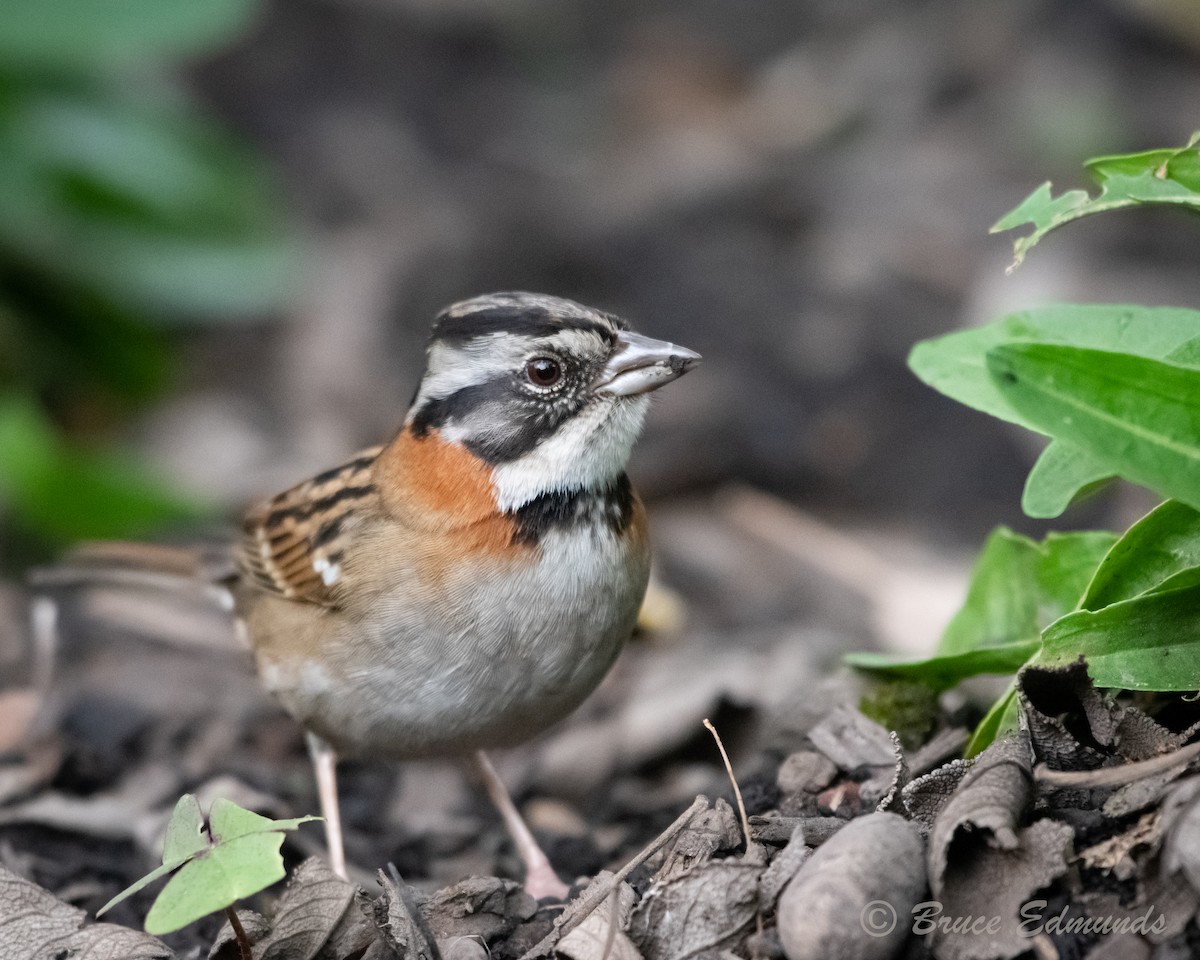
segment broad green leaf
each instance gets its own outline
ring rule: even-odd
[[[1112,478],[1112,472],[1090,456],[1059,440],[1052,440],[1042,452],[1027,477],[1022,498],[1022,510],[1029,516],[1039,518],[1052,518],[1061,515],[1070,504],[1092,492]]]
[[[142,468],[112,456],[84,454],[68,449],[31,399],[15,394],[0,394],[0,506],[10,509],[18,521],[57,541],[137,535],[204,517],[203,509],[171,493]]]
[[[1113,604],[1096,611],[1080,610],[1063,617],[1047,628],[1043,635],[1043,647],[1033,661],[1042,665],[1063,665],[1073,662],[1082,654],[1087,660],[1089,674],[1097,686],[1134,690],[1171,691],[1188,691],[1200,689],[1200,585],[1194,584],[1178,589],[1153,592]]]
[[[165,834],[163,864],[112,899],[98,913],[103,912],[166,874],[177,871],[156,899],[145,921],[146,932],[166,934],[257,892],[285,877],[282,855],[283,832],[296,829],[300,824],[321,818],[308,816],[275,821],[244,809],[221,797],[214,801],[206,824],[195,796],[186,794],[177,802]]]
[[[1200,512],[1179,501],[1169,500],[1160,505],[1132,526],[1112,547],[1097,569],[1081,603],[1082,609],[1095,611],[1114,603],[1134,598],[1148,591],[1164,588],[1166,582],[1182,575],[1192,576],[1191,571],[1200,566]],[[1174,587],[1185,586],[1181,581],[1175,581]]]
[[[1031,224],[1034,231],[1014,242],[1014,267],[1020,264],[1029,250],[1051,230],[1086,215],[1152,203],[1176,204],[1200,212],[1200,134],[1194,134],[1186,147],[1099,158],[1088,161],[1085,166],[1101,189],[1094,198],[1082,190],[1076,190],[1054,197],[1049,183],[1044,184],[992,227],[992,232],[1000,232]]]
[[[245,26],[259,5],[251,0],[62,0],[6,0],[0,39],[0,62],[33,70],[63,69],[86,70],[192,55],[228,41]]]
[[[1040,543],[1002,527],[992,532],[974,566],[965,603],[946,628],[936,652],[945,655],[1035,639],[1046,625],[1076,607],[1102,558],[1117,538],[1108,532],[1051,533]]]
[[[985,326],[960,331],[916,344],[909,357],[909,366],[922,381],[963,404],[1039,432],[1040,428],[1014,408],[987,372],[986,357],[989,350],[1008,343],[1054,343],[1163,358],[1200,336],[1200,312],[1181,308],[1151,308],[1132,305],[1059,305],[1013,313]]]
[[[188,861],[170,880],[156,899],[145,920],[145,931],[155,935],[170,933],[211,913],[220,910],[281,880],[286,874],[280,849],[284,838],[282,833],[260,833],[241,837],[226,844],[215,846],[204,856]]]
[[[163,865],[178,865],[208,847],[209,843],[204,831],[204,818],[197,797],[189,794],[181,797],[174,809],[164,836]]]
[[[964,749],[964,758],[971,758],[978,755],[1000,736],[1017,728],[1020,713],[1015,682],[1010,683],[1005,693],[1000,696],[977,726]]]
[[[194,856],[207,848],[209,844],[204,832],[204,818],[195,795],[184,795],[176,804],[166,830],[163,856],[161,865],[118,894],[97,911],[97,918],[113,907],[152,883],[174,871]]]
[[[1006,399],[1039,429],[1084,451],[1117,475],[1194,506],[1200,506],[1200,373],[1198,369],[1127,354],[1046,344],[1016,344],[994,348],[988,355],[989,372]]]
[[[1181,344],[1162,358],[1178,365],[1200,367],[1200,334]]]
[[[216,798],[213,803],[210,811],[209,828],[214,843],[223,844],[257,833],[271,833],[294,830],[301,824],[317,819],[311,816],[278,820],[267,818],[243,808],[224,798]]]
[[[845,656],[845,662],[858,669],[884,676],[918,680],[938,690],[948,689],[966,678],[983,674],[1002,674],[1015,672],[1039,651],[1040,641],[1034,638],[916,660],[904,660],[888,654],[873,652],[855,652]]]

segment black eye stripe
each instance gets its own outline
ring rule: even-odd
[[[502,406],[505,414],[493,424],[496,429],[462,440],[465,447],[489,463],[503,463],[518,459],[556,431],[562,422],[577,413],[584,401],[568,398],[548,406],[543,401],[514,390],[512,377],[506,376],[482,383],[461,388],[445,397],[428,399],[411,417],[410,428],[415,437],[424,437],[431,429],[439,429],[453,421],[461,421],[469,417],[481,406],[494,403]]]

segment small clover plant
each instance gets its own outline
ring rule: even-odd
[[[268,819],[224,799],[215,799],[206,822],[196,796],[187,794],[179,799],[166,829],[162,864],[112,899],[97,912],[98,916],[153,882],[169,874],[174,874],[156,899],[144,922],[146,932],[157,935],[173,932],[215,911],[226,910],[239,900],[260,891],[286,876],[281,851],[285,831],[296,830],[302,823],[322,819],[311,816],[280,820]],[[239,931],[239,942],[245,938]]]
[[[880,677],[921,681],[941,691],[972,675],[1013,673],[1026,664],[1057,665],[1083,657],[1097,686],[1126,690],[1193,691],[1200,689],[1200,310],[1123,305],[1058,305],[1010,314],[985,327],[961,331],[916,344],[909,365],[923,381],[962,403],[1047,436],[1050,440],[1027,478],[1021,506],[1030,517],[1054,517],[1098,486],[1119,476],[1168,498],[1120,537],[1103,531],[1049,535],[1040,543],[1002,528],[992,534],[975,565],[966,600],[931,657],[907,661],[879,653],[852,653],[847,662]],[[1101,187],[1097,196],[1075,190],[1055,197],[1046,183],[996,224],[994,232],[1032,224],[1033,231],[1015,242],[1015,267],[1047,232],[1088,214],[1141,205],[1167,203],[1200,213],[1200,137],[1197,133],[1185,147],[1094,159],[1085,165]],[[978,726],[966,752],[972,756],[1017,722],[1015,684],[1011,684]]]

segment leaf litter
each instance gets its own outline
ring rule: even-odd
[[[546,791],[547,771],[564,769],[562,752],[544,767],[536,745],[507,757],[509,778],[538,792],[552,859],[578,879],[567,904],[534,903],[515,881],[488,873],[516,874],[500,832],[452,767],[440,768],[425,790],[405,791],[427,803],[446,792],[455,805],[407,822],[387,770],[350,764],[345,771],[348,844],[355,863],[395,863],[374,879],[359,870],[352,884],[333,876],[302,834],[285,840],[288,883],[244,904],[238,913],[258,960],[389,960],[394,957],[611,960],[928,956],[942,958],[1139,956],[1139,949],[1187,951],[1200,901],[1200,754],[1193,741],[1199,708],[1173,696],[1111,698],[1093,687],[1083,663],[1023,670],[1016,688],[1023,728],[970,761],[958,759],[967,736],[961,711],[941,712],[923,740],[903,748],[889,729],[852,708],[853,687],[824,680],[817,701],[794,709],[778,691],[811,688],[812,660],[785,652],[794,637],[758,633],[754,670],[776,672],[760,701],[746,672],[697,696],[666,698],[669,721],[640,743],[635,734],[646,719],[647,678],[671,679],[673,662],[705,662],[694,649],[634,649],[570,729],[621,748],[574,756],[575,767],[591,763],[592,796]],[[56,957],[52,943],[111,956],[227,959],[238,955],[232,932],[218,917],[158,940],[136,929],[148,911],[144,892],[113,909],[117,923],[92,923],[86,916],[163,854],[152,846],[177,796],[195,791],[206,808],[219,794],[274,818],[314,809],[302,743],[292,724],[259,701],[222,708],[218,774],[197,697],[179,701],[191,719],[174,723],[163,713],[164,693],[111,682],[111,653],[68,645],[62,652],[66,688],[0,769],[14,785],[0,807],[0,897],[8,927],[0,932],[0,958]],[[203,690],[232,689],[247,665],[223,645],[196,657],[177,653],[177,668]],[[707,714],[733,749],[748,820],[744,829],[701,719]],[[879,901],[896,911],[895,929],[884,937],[865,930]],[[98,687],[82,672],[91,661],[100,666]],[[634,714],[623,709],[632,690],[641,702]],[[997,917],[990,932],[969,921]]]

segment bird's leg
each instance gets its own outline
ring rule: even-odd
[[[493,803],[498,810],[526,868],[525,891],[536,899],[552,896],[558,899],[565,899],[569,889],[555,873],[546,855],[538,845],[529,828],[521,816],[504,784],[484,751],[480,750],[474,754],[475,763]]]
[[[343,879],[348,879],[344,850],[336,781],[336,753],[330,745],[315,734],[308,732],[307,742],[317,781],[320,808],[324,821],[330,865],[334,873]]]

